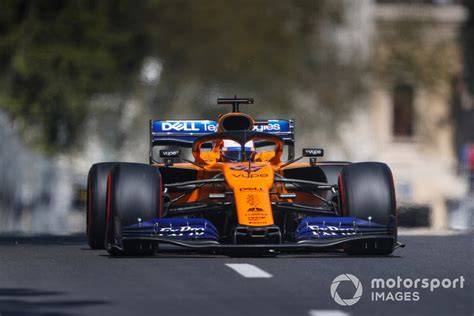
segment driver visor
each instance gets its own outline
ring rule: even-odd
[[[223,155],[226,161],[231,161],[235,162],[244,161],[244,157],[246,161],[247,161],[251,159],[253,150],[249,147],[245,147],[245,155],[243,155],[243,153],[240,147],[229,147],[222,151],[222,155]]]

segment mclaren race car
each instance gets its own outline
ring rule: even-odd
[[[226,252],[245,251],[282,252],[330,250],[343,251],[348,254],[387,255],[400,245],[397,240],[397,225],[396,204],[392,173],[386,164],[378,162],[364,162],[358,163],[317,161],[324,154],[321,148],[305,148],[300,157],[295,157],[295,121],[281,119],[257,120],[238,109],[243,104],[253,104],[253,98],[218,99],[218,104],[232,104],[232,112],[218,116],[218,121],[206,120],[150,120],[150,141],[149,164],[117,162],[96,163],[91,167],[88,177],[87,228],[88,243],[92,249],[105,249],[112,255],[153,255],[161,245],[167,244],[199,250]]]

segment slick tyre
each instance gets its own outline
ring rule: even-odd
[[[396,208],[395,191],[393,183],[393,177],[391,171],[387,165],[383,163],[373,162],[364,162],[351,164],[344,167],[339,178],[339,186],[341,194],[341,208],[343,216],[351,216],[366,220],[370,219],[375,223],[393,226],[393,231],[384,238],[373,240],[363,240],[347,243],[344,247],[345,252],[349,254],[360,255],[388,255],[392,253],[397,236],[397,227]]]
[[[109,161],[105,163],[99,163],[95,164],[90,168],[88,176],[87,193],[86,229],[86,232],[89,246],[93,249],[104,249],[106,225],[106,211],[107,189],[107,180],[109,171],[117,164]]]
[[[107,218],[106,241],[106,248],[111,255],[153,255],[156,251],[158,246],[156,242],[148,240],[121,240],[121,234],[122,228],[136,223],[140,220],[145,222],[160,216],[162,204],[162,183],[160,173],[158,169],[145,164],[129,163],[120,163],[111,170],[108,177],[107,196]]]

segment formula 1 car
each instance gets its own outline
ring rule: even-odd
[[[295,157],[295,121],[281,119],[257,120],[239,109],[241,104],[253,104],[253,98],[235,98],[218,99],[218,104],[232,104],[232,112],[219,116],[217,121],[205,120],[150,120],[150,164],[115,162],[97,163],[91,167],[88,178],[87,231],[89,246],[94,249],[106,249],[112,255],[152,255],[159,250],[159,245],[167,244],[199,250],[230,252],[239,251],[260,251],[264,252],[336,250],[349,254],[388,255],[401,245],[397,240],[397,220],[395,194],[392,174],[387,164],[376,162],[364,162],[360,163],[317,161],[324,154],[321,148],[304,148],[301,157]],[[191,147],[193,159],[189,159],[181,152]],[[304,158],[310,159],[307,163],[298,162]],[[154,158],[159,151],[160,162]],[[284,151],[288,158],[282,161]]]

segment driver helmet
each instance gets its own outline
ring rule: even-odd
[[[247,162],[252,158],[255,152],[254,141],[248,141],[245,145],[245,155],[242,151],[241,145],[235,141],[229,140],[224,140],[221,149],[221,157],[224,162],[242,162],[245,158]]]

